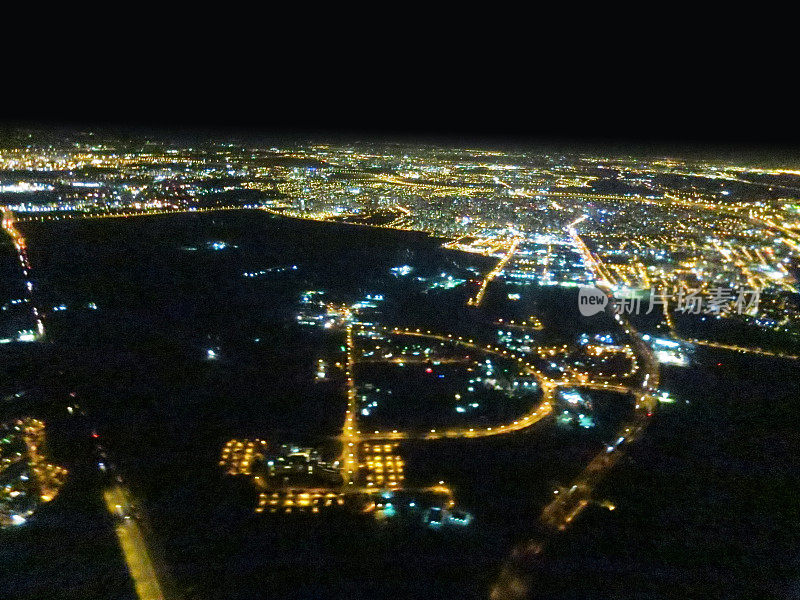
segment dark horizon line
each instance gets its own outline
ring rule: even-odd
[[[615,130],[555,128],[495,127],[478,124],[471,128],[456,126],[408,126],[354,123],[338,123],[295,126],[286,122],[250,121],[196,121],[176,119],[126,120],[80,119],[38,119],[0,120],[0,132],[48,134],[66,133],[74,135],[89,134],[132,137],[213,139],[248,142],[291,139],[295,141],[352,143],[453,144],[464,147],[474,144],[506,148],[515,147],[548,147],[579,150],[606,149],[623,150],[627,145],[632,153],[719,153],[723,154],[776,153],[786,158],[800,158],[800,139],[786,135],[770,135],[765,131],[755,134],[700,130],[690,133],[676,129],[668,133],[660,128],[633,131],[623,126]]]

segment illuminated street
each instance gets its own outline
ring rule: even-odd
[[[130,505],[125,490],[118,484],[104,491],[104,498],[108,512],[118,521],[115,530],[139,599],[144,600],[163,600],[164,596],[158,580],[141,530],[135,520],[130,514]]]

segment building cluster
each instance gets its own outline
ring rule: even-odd
[[[23,418],[0,424],[0,528],[10,526],[23,525],[41,504],[51,501],[57,495],[67,476],[67,469],[50,463],[44,455],[45,435],[45,426],[42,421],[32,418]]]

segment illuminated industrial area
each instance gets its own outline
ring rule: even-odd
[[[15,526],[24,525],[27,519],[35,512],[39,505],[55,498],[67,475],[67,470],[59,466],[48,463],[42,452],[45,440],[44,423],[35,419],[23,419],[0,425],[0,469],[0,526]]]

